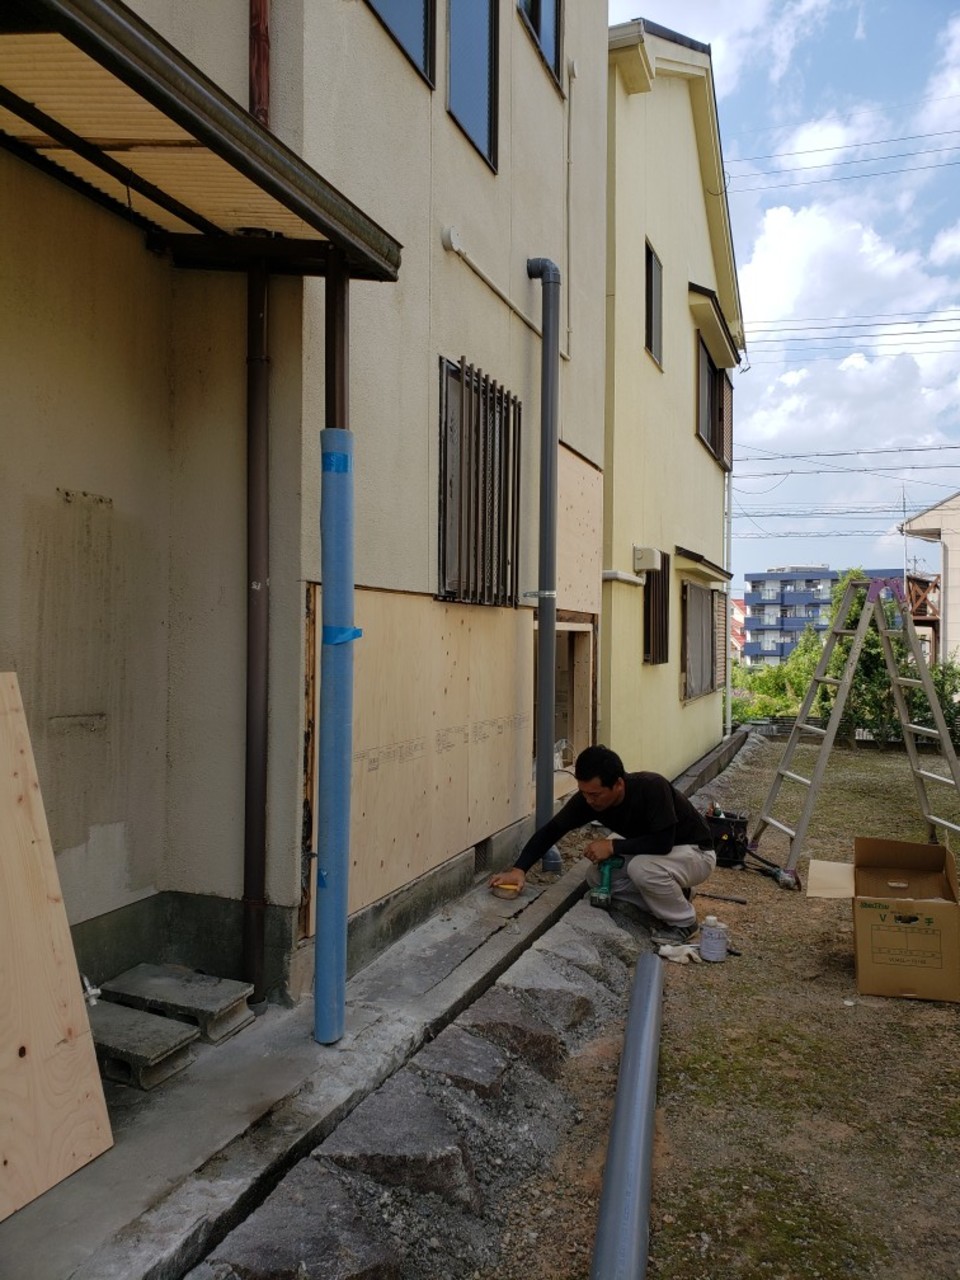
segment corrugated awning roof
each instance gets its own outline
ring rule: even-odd
[[[342,251],[352,277],[395,281],[400,265],[400,245],[329,184],[118,0],[2,0],[0,7],[0,145],[59,178],[165,242],[180,264],[223,268],[242,267],[253,257],[269,259],[271,270],[323,275],[331,244]]]

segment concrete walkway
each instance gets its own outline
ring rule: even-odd
[[[404,937],[348,982],[346,1035],[335,1047],[318,1046],[313,1039],[313,1005],[309,999],[290,1011],[271,1006],[252,1026],[221,1045],[201,1045],[190,1068],[150,1094],[107,1084],[106,1089],[115,1147],[0,1224],[0,1280],[180,1280],[356,1107],[474,1001],[574,905],[584,892],[584,861],[547,888],[528,885],[519,903],[493,898],[482,884]],[[691,768],[675,783],[688,795],[722,771],[747,736],[739,732]]]
[[[0,1276],[5,1280],[177,1280],[241,1219],[292,1166],[331,1133],[336,1124],[474,1000],[573,905],[583,892],[585,862],[545,889],[529,886],[519,902],[500,901],[481,885],[396,943],[347,984],[347,1033],[335,1047],[318,1046],[313,1039],[313,1008],[310,1000],[290,1011],[271,1007],[252,1026],[220,1046],[202,1046],[189,1070],[151,1094],[108,1085],[108,1100],[116,1145],[108,1152],[0,1224]]]

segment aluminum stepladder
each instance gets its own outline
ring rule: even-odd
[[[920,809],[928,828],[928,839],[935,840],[937,826],[960,833],[960,825],[935,815],[931,808],[926,785],[928,781],[960,791],[960,766],[899,579],[851,579],[847,584],[836,618],[792,729],[750,843],[753,850],[768,825],[786,833],[790,840],[789,855],[783,868],[756,857],[775,870],[774,877],[782,888],[800,888],[796,867],[866,636],[872,621],[878,632]],[[795,829],[773,817],[775,804],[785,780],[808,788]],[[806,778],[791,770],[793,760],[802,732],[822,738],[812,778]],[[922,767],[917,748],[917,737],[936,739],[951,776],[943,776]],[[904,690],[921,688],[929,705],[935,729],[911,722]],[[837,689],[826,728],[806,722],[819,692],[824,686]],[[853,637],[841,676],[835,678],[827,674],[835,648],[842,637]],[[901,639],[911,660],[910,676],[900,673],[892,639]],[[889,627],[883,600],[885,592],[896,599],[902,625]],[[859,592],[866,588],[866,598],[856,628],[847,626]]]

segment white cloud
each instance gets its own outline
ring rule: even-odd
[[[960,14],[956,14],[949,20],[939,41],[941,53],[938,65],[927,83],[924,103],[914,116],[911,132],[933,132],[956,127],[957,102],[960,97]]]
[[[943,265],[960,257],[960,221],[951,226],[938,232],[931,247],[929,256],[930,262],[938,266]]]

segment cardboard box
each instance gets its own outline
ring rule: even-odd
[[[807,873],[807,896],[852,899],[857,989],[862,994],[960,1002],[960,904],[954,855],[944,846],[858,837],[855,841],[853,865],[811,860]]]

